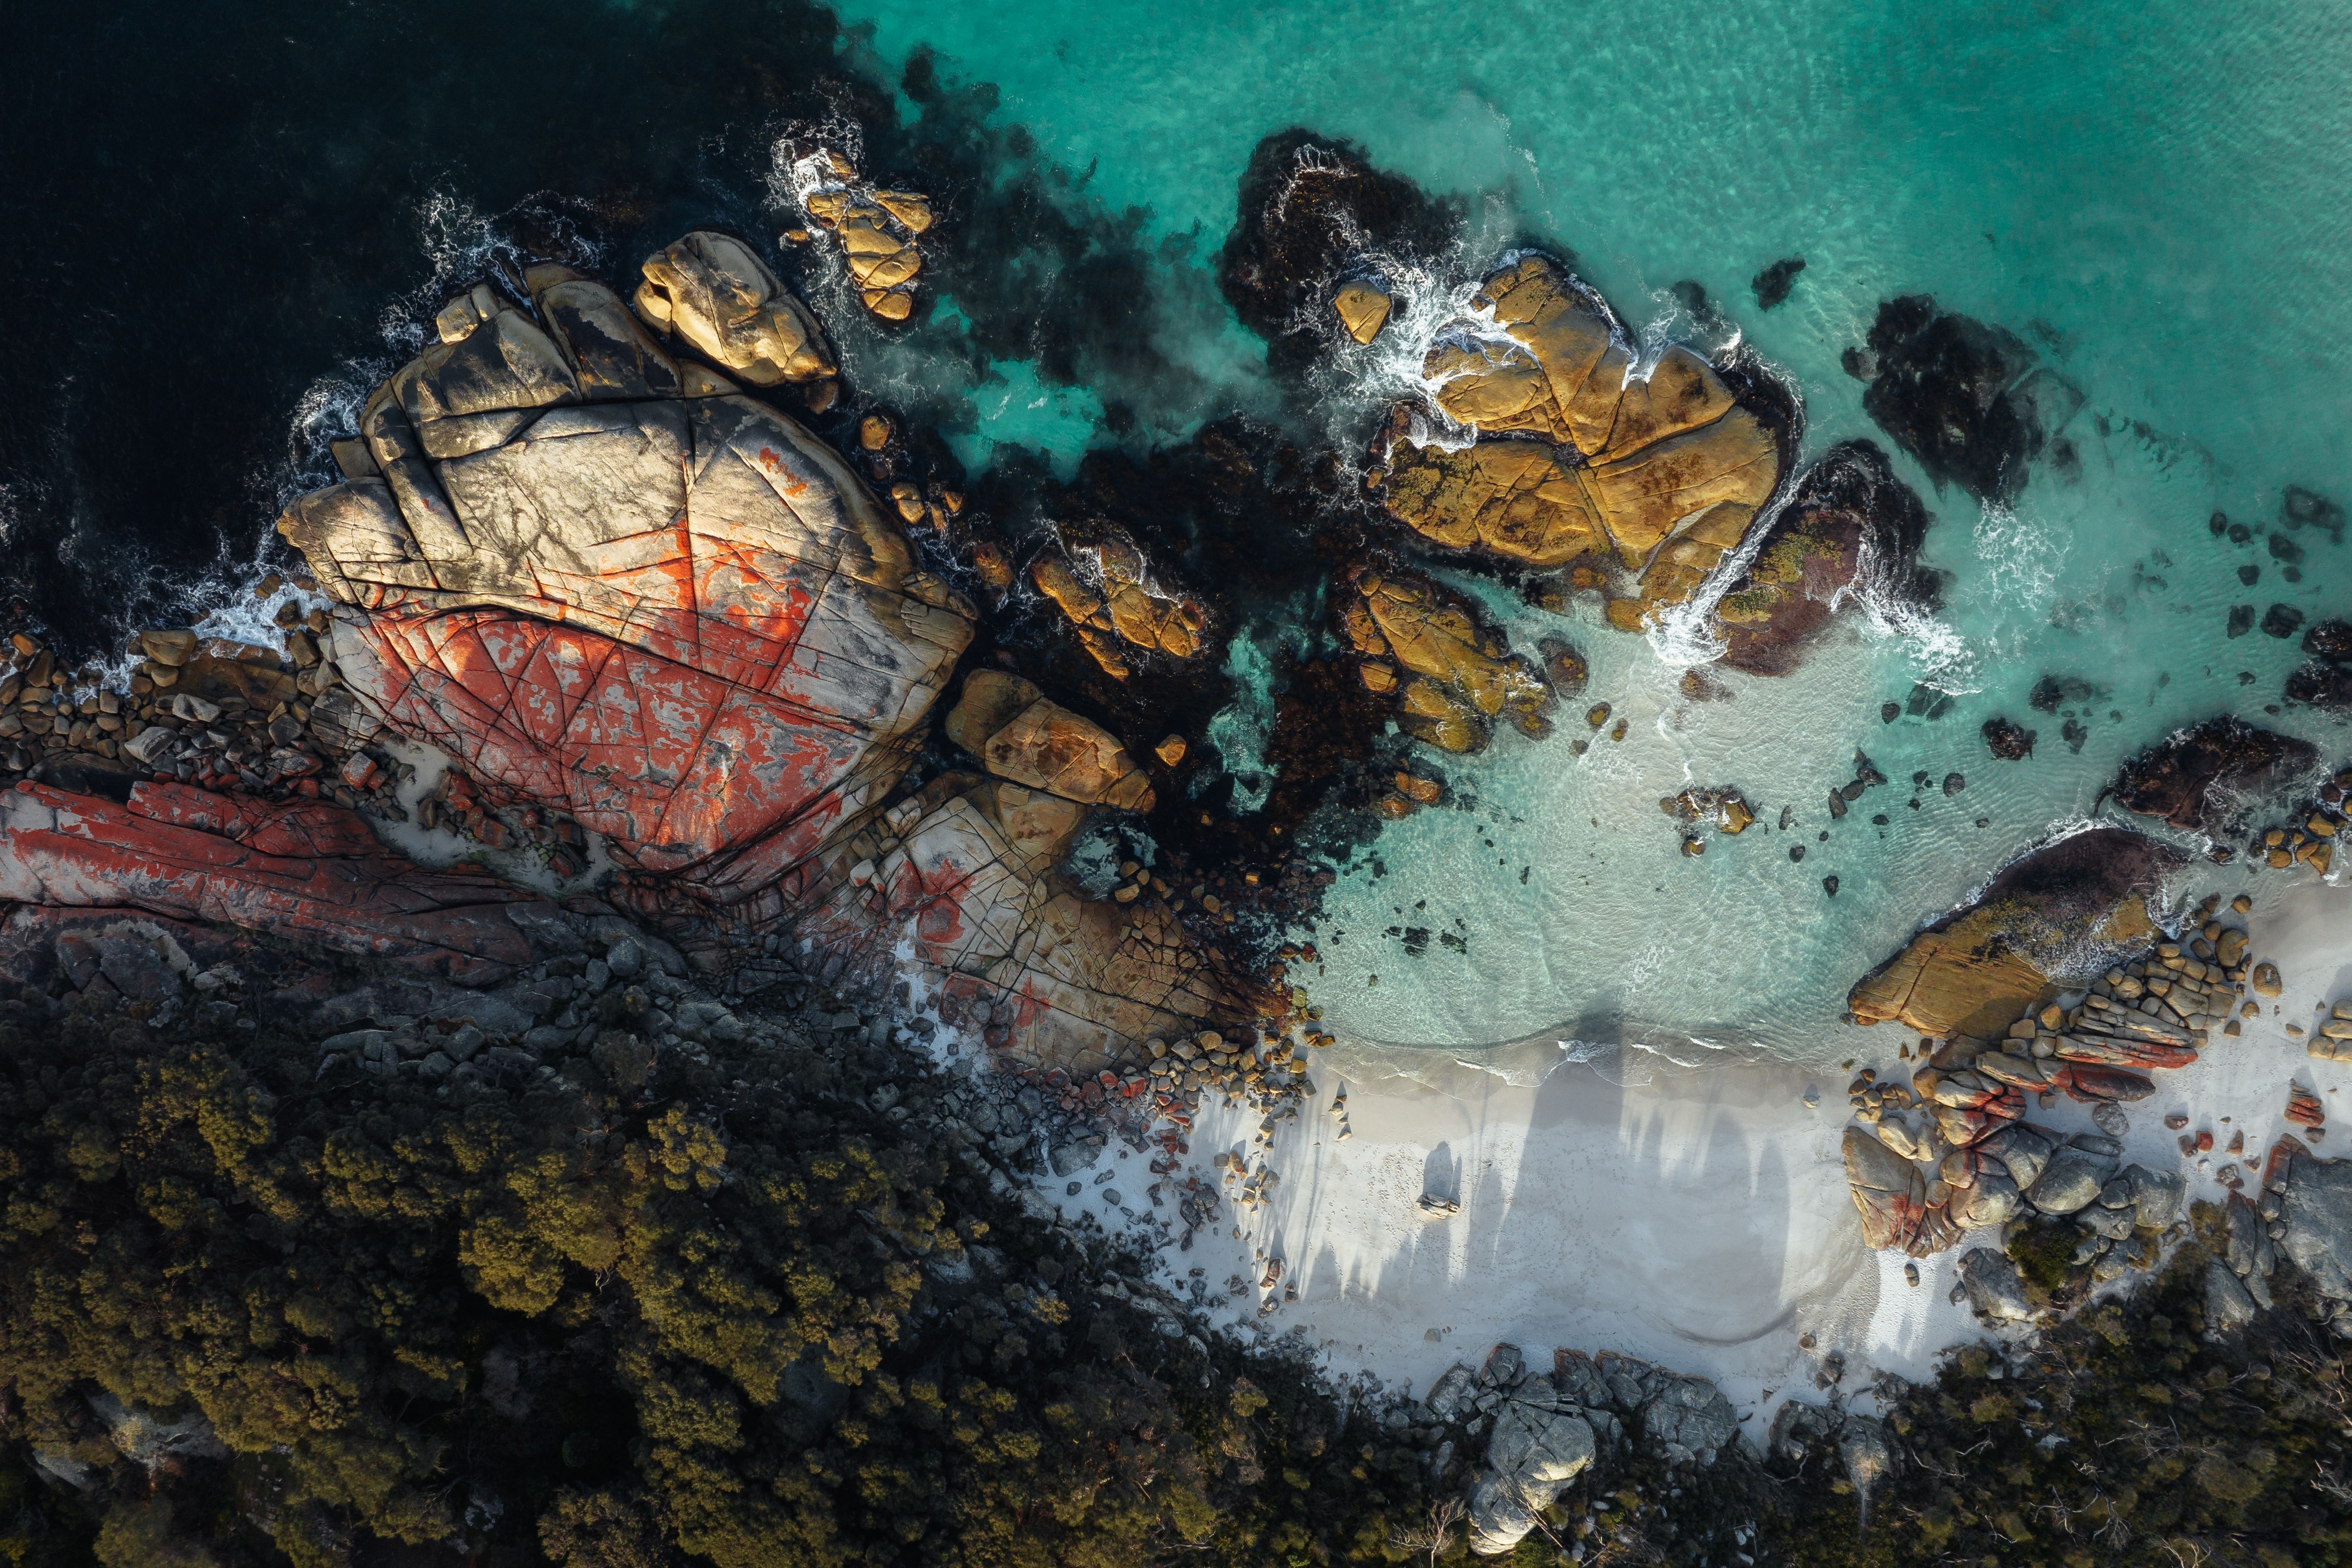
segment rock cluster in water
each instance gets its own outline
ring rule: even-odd
[[[1661,608],[1684,603],[1727,550],[1737,546],[1780,480],[1782,458],[1775,435],[1706,359],[1687,348],[1671,347],[1643,379],[1633,377],[1634,351],[1603,301],[1547,258],[1533,255],[1487,278],[1469,317],[1441,335],[1423,366],[1444,415],[1477,437],[1466,446],[1418,440],[1408,416],[1387,437],[1380,493],[1391,514],[1433,542],[1487,558],[1552,569],[1590,561],[1620,585],[1607,605],[1611,623],[1634,630]]]
[[[1832,448],[1800,477],[1745,568],[1718,601],[1715,612],[1725,643],[1722,663],[1753,674],[1783,675],[1794,670],[1806,646],[1846,598],[1858,594],[1875,596],[1885,606],[1929,607],[1937,595],[1937,579],[1916,563],[1930,518],[1916,497],[1893,475],[1884,454],[1871,442],[1855,440]]]

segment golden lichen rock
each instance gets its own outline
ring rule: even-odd
[[[1360,668],[1367,688],[1379,693],[1399,688],[1398,667],[1405,674],[1399,691],[1399,726],[1416,737],[1452,753],[1474,752],[1487,743],[1493,720],[1503,717],[1533,737],[1548,733],[1551,691],[1539,671],[1479,626],[1465,601],[1426,579],[1360,568],[1349,577],[1339,612],[1343,633],[1363,659]]]
[[[1140,549],[1124,533],[1112,528],[1090,542],[1066,545],[1066,554],[1047,552],[1032,564],[1030,580],[1072,623],[1082,646],[1105,672],[1122,681],[1129,677],[1130,651],[1162,653],[1181,661],[1198,654],[1208,617],[1197,600],[1160,584]]]
[[[1342,285],[1333,293],[1332,308],[1349,337],[1360,345],[1370,345],[1386,325],[1394,305],[1393,298],[1372,283],[1353,280]]]
[[[1537,256],[1489,277],[1474,305],[1491,315],[1442,339],[1423,362],[1441,408],[1481,439],[1456,450],[1393,439],[1382,486],[1387,508],[1411,528],[1439,543],[1549,568],[1598,556],[1630,576],[1633,591],[1608,607],[1612,624],[1638,628],[1656,608],[1683,602],[1738,541],[1780,480],[1780,453],[1771,434],[1698,353],[1675,346],[1641,379],[1598,300]]]
[[[853,165],[836,153],[821,152],[796,162],[793,171],[803,206],[817,227],[830,232],[841,246],[846,267],[865,308],[880,319],[898,323],[911,319],[915,303],[914,284],[923,264],[916,240],[931,227],[936,219],[929,197],[913,192],[872,189],[862,184]]]
[[[2102,827],[2059,839],[2006,867],[1973,901],[1921,930],[1899,953],[1853,987],[1847,1006],[1853,1021],[1865,1025],[1892,1019],[1929,1037],[1996,1038],[2064,980],[2079,980],[2104,970],[2116,955],[2146,946],[2158,933],[2150,908],[2162,875],[2181,862],[2177,852],[2128,830]]]
[[[749,246],[729,235],[697,230],[646,259],[633,304],[646,322],[662,332],[672,333],[719,366],[755,386],[815,382],[835,376],[836,367],[818,323]]]
[[[946,717],[949,738],[981,759],[992,775],[1084,805],[1102,804],[1122,810],[1150,812],[1156,800],[1149,781],[1119,742],[1096,724],[1045,698],[1032,682],[1001,671],[981,670],[967,677],[960,700]]]

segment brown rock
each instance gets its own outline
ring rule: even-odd
[[[163,665],[176,667],[186,664],[196,653],[199,639],[192,629],[142,631],[138,639],[146,658]]]
[[[2159,819],[2192,831],[2207,825],[2210,799],[2217,789],[2234,794],[2252,792],[2310,769],[2318,756],[2311,743],[2265,731],[2228,715],[2180,730],[2126,763],[2111,790],[2124,809]]]
[[[814,381],[835,374],[834,359],[816,321],[748,246],[726,235],[697,230],[644,261],[644,279],[633,301],[639,315],[658,330],[670,332],[722,368],[756,386]]]
[[[2268,998],[2277,998],[2283,993],[2283,979],[2280,971],[2274,963],[2264,961],[2255,965],[2249,977],[2252,989],[2259,995]]]
[[[1474,751],[1486,744],[1491,720],[1505,717],[1530,735],[1548,733],[1551,692],[1539,673],[1527,660],[1508,653],[1472,618],[1467,602],[1425,579],[1359,568],[1349,580],[1355,591],[1341,598],[1339,612],[1342,631],[1358,652],[1380,662],[1391,658],[1407,673],[1400,697],[1400,726],[1418,738],[1451,752]],[[1372,663],[1362,666],[1368,689],[1381,690]]]
[[[1207,620],[1205,609],[1190,596],[1161,587],[1139,549],[1121,531],[1110,529],[1082,542],[1066,544],[1068,555],[1045,554],[1031,565],[1032,580],[1076,628],[1081,644],[1108,673],[1125,679],[1129,649],[1186,661],[1199,653]]]
[[[1154,749],[1154,753],[1164,765],[1172,768],[1180,764],[1188,753],[1188,743],[1182,736],[1171,734],[1164,738]]]
[[[1973,902],[1925,927],[1903,950],[1853,987],[1848,1009],[1856,1023],[1897,1020],[1925,1036],[1992,1038],[2036,1006],[2055,982],[2103,969],[2113,956],[2145,946],[2157,933],[2150,905],[2159,874],[2180,862],[2177,852],[2127,830],[2102,827],[2056,841],[2010,864]]]
[[[1018,676],[985,669],[967,676],[961,699],[945,720],[949,738],[981,758],[992,775],[1085,804],[1103,803],[1119,810],[1150,812],[1155,799],[1148,780],[1117,740],[1095,724],[1045,698],[1036,685]]]

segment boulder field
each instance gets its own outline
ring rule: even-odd
[[[1140,1055],[1140,1041],[1244,1017],[1235,987],[1160,900],[1087,898],[1056,868],[1095,822],[1151,809],[1152,787],[1116,738],[1012,675],[973,674],[945,727],[974,766],[900,789],[943,708],[978,616],[970,601],[919,566],[900,523],[832,447],[745,385],[823,387],[838,373],[820,327],[740,241],[697,232],[647,258],[635,302],[565,267],[530,267],[527,302],[480,286],[439,312],[435,340],[366,400],[356,438],[336,444],[343,481],[297,498],[278,524],[332,606],[289,632],[289,670],[267,650],[207,650],[187,632],[152,633],[128,712],[121,695],[68,737],[71,683],[26,639],[2,679],[38,723],[49,768],[104,772],[115,800],[32,785],[0,797],[0,898],[219,922],[409,961],[453,977],[518,960],[502,907],[531,897],[478,873],[428,872],[385,851],[356,807],[398,815],[396,740],[436,747],[454,764],[441,815],[493,839],[492,820],[545,823],[558,855],[593,836],[618,872],[608,897],[718,971],[745,954],[778,954],[826,984],[883,983],[911,951],[920,988],[1021,1062],[1096,1071]],[[224,712],[215,666],[252,676],[236,708],[268,737],[206,739]]]

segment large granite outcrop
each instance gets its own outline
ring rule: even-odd
[[[1801,476],[1743,571],[1717,605],[1716,615],[1725,645],[1723,663],[1755,674],[1781,675],[1793,671],[1808,643],[1846,599],[1867,594],[1886,606],[1932,604],[1939,584],[1935,574],[1921,568],[1916,558],[1931,518],[1915,493],[1894,475],[1884,454],[1870,441],[1853,441],[1834,447]]]
[[[1380,492],[1391,514],[1438,544],[1546,569],[1588,559],[1605,568],[1623,587],[1607,607],[1612,624],[1635,630],[1658,608],[1684,602],[1745,532],[1780,479],[1781,455],[1775,435],[1703,356],[1676,345],[1637,379],[1634,350],[1602,300],[1546,257],[1529,255],[1487,279],[1468,317],[1440,337],[1423,363],[1444,414],[1477,436],[1468,446],[1414,440],[1409,419],[1389,437]]]
[[[1896,1020],[1927,1036],[1991,1038],[2001,1034],[2060,979],[2097,971],[2116,954],[2146,946],[2157,932],[2150,905],[2160,874],[2181,862],[2178,852],[2142,835],[2118,828],[2096,828],[2052,841],[2005,867],[1972,901],[1922,929],[1900,952],[1852,988],[1847,1007],[1855,1023]]]
[[[279,523],[334,606],[288,634],[311,662],[236,700],[290,737],[288,771],[221,770],[181,732],[123,734],[123,789],[150,763],[245,792],[301,789],[393,812],[386,742],[422,741],[455,759],[438,814],[488,829],[491,813],[598,835],[620,874],[613,896],[635,913],[675,925],[704,967],[782,952],[829,982],[881,985],[903,977],[1021,1061],[1098,1067],[1213,1015],[1239,1022],[1231,985],[1164,904],[1090,895],[1056,869],[1103,815],[1150,810],[1150,782],[1116,739],[1012,676],[975,675],[950,727],[992,775],[946,774],[904,800],[899,787],[974,627],[973,607],[919,567],[901,527],[829,445],[688,350],[760,385],[829,377],[835,369],[814,322],[739,241],[697,233],[648,261],[637,307],[568,267],[531,267],[528,308],[479,287],[439,312],[436,340],[369,397],[356,440],[337,444],[344,482],[298,498]],[[530,897],[480,876],[427,872],[383,851],[358,816],[322,802],[270,802],[149,784],[122,805],[38,789],[8,795],[0,821],[0,898],[139,909],[360,947],[451,975],[517,960],[500,907]],[[168,633],[142,669],[178,701],[211,680],[186,633]]]
[[[2253,727],[2232,716],[2222,716],[2179,731],[2126,762],[2111,789],[2119,806],[2192,831],[2215,824],[2225,807],[2221,795],[2249,794],[2287,782],[2317,767],[2318,750],[2308,742]]]

